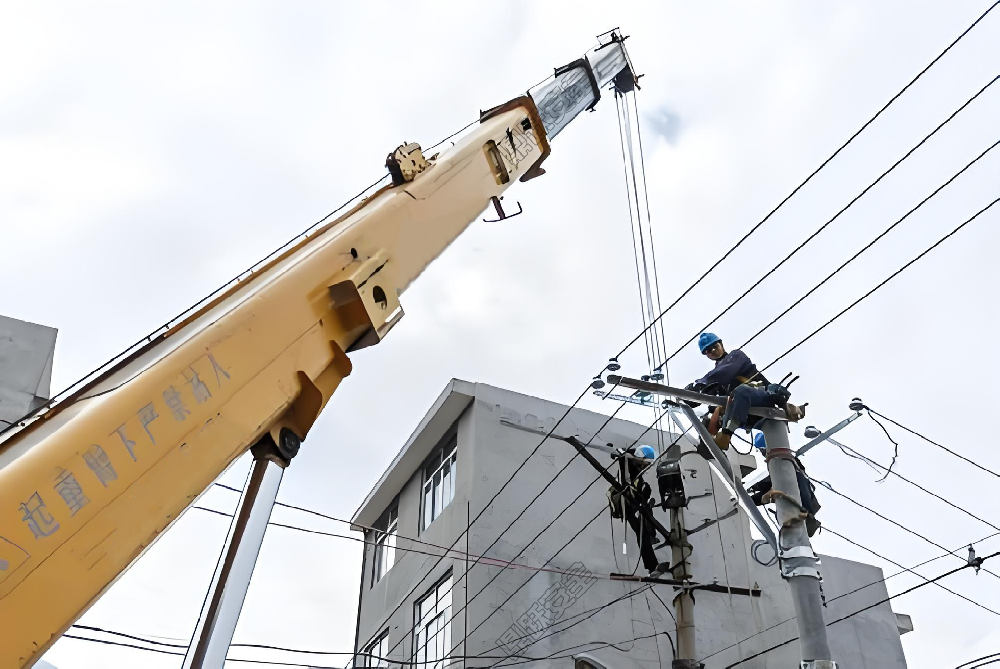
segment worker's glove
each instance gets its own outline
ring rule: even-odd
[[[694,382],[685,385],[685,390],[693,392],[701,392],[704,388],[704,384],[701,384]],[[700,406],[699,402],[688,400],[682,400],[684,403],[693,408]]]

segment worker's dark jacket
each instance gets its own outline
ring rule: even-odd
[[[736,349],[727,353],[724,357],[716,361],[714,369],[700,379],[696,381],[694,385],[701,388],[706,392],[724,395],[729,395],[740,385],[753,378],[756,382],[769,383],[761,375],[757,374],[757,369],[747,355],[740,350]]]

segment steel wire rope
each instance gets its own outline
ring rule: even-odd
[[[897,270],[892,274],[816,329],[769,363],[763,368],[758,371],[759,375],[787,356],[807,341],[827,327],[868,297],[933,250],[999,202],[1000,198],[993,200],[973,215]]]
[[[876,602],[830,622],[824,626],[828,628],[835,624],[843,621],[870,609],[943,579],[960,571],[974,566],[971,562],[950,571],[936,576],[894,595],[883,598]],[[725,669],[730,669],[788,644],[798,639],[798,635],[792,638],[780,643],[728,665]],[[979,564],[1000,554],[997,552],[977,559]]]
[[[658,321],[723,261],[795,194],[863,131],[912,85],[985,17],[1000,1],[996,1],[991,6],[895,95],[870,119],[787,196],[763,219],[750,230],[711,267],[704,273],[655,319],[654,323]],[[589,390],[589,385],[567,409],[559,420],[514,473],[515,476],[524,465],[565,418]],[[619,353],[615,358],[619,356],[645,334],[645,330],[631,340]],[[502,491],[506,483],[475,518],[478,519]],[[391,613],[390,618],[414,591],[410,591]]]
[[[720,319],[814,239],[915,152],[998,80],[1000,76],[994,76],[991,80],[908,151],[854,197],[832,217],[820,226],[781,260],[753,283],[742,293],[673,352],[666,360],[670,360],[683,351],[686,346]]]
[[[656,328],[652,332],[652,338],[648,333],[647,323],[653,316],[652,305],[649,296],[649,284],[645,253],[645,245],[642,229],[637,187],[635,182],[634,157],[626,114],[627,110],[627,99],[623,109],[619,99],[621,96],[615,88],[616,116],[618,123],[620,145],[623,163],[623,170],[628,208],[631,238],[636,272],[637,287],[644,330],[647,334],[645,338],[647,366],[652,375],[659,351],[662,347],[665,355],[665,343],[658,342]],[[631,184],[635,194],[636,210],[633,217],[632,198],[630,191],[628,160],[626,157],[626,133],[628,133],[628,154],[633,166]],[[646,295],[644,304],[643,283],[640,277],[640,268],[639,253],[637,249],[636,226],[639,230],[639,247],[642,252],[642,265],[646,280]],[[658,434],[658,445],[662,447]]]
[[[627,94],[622,94],[622,109],[629,156],[628,165],[636,206],[636,226],[639,232],[639,239],[642,252],[642,262],[646,299],[645,307],[648,311],[648,317],[650,324],[658,312],[662,310],[657,273],[647,186],[645,176],[643,151],[640,138],[639,149],[639,157],[642,168],[643,190],[646,208],[646,223],[649,239],[649,260],[647,260],[645,237],[642,227],[635,154],[632,138],[632,123]],[[664,323],[660,320],[658,333],[656,327],[652,328],[654,354],[652,363],[649,370],[650,376],[663,367],[666,345]],[[658,430],[657,435],[658,451],[663,452],[662,434]],[[663,410],[659,404],[654,404],[654,415]],[[655,280],[650,282],[650,264]],[[636,105],[636,126],[638,130],[638,109]],[[637,96],[633,90],[631,97],[634,103]],[[653,283],[656,287],[654,308]],[[644,316],[644,327],[647,320]]]
[[[791,311],[851,263],[876,244],[930,200],[1000,144],[1000,139],[991,145],[946,181],[921,200],[911,209],[839,266],[828,275],[769,322],[761,328],[739,347],[744,348]]]
[[[748,238],[758,229],[844,149],[877,119],[885,111],[957,44],[999,4],[1000,0],[993,3],[943,50],[921,70],[870,118],[783,199],[762,219],[746,233],[693,283],[686,289],[664,310],[657,317],[657,322],[726,259]],[[616,357],[620,356],[645,334],[641,332],[622,348]]]
[[[654,280],[655,282],[657,307],[656,313],[662,312],[661,292],[659,282],[658,268],[656,258],[651,215],[648,194],[648,189],[644,159],[644,152],[642,142],[640,116],[637,101],[637,95],[633,92],[631,97],[636,115],[636,128],[639,147],[639,154],[647,221],[649,228],[650,245]],[[659,320],[660,338],[666,347],[665,331],[663,321]],[[670,385],[669,368],[664,361],[663,370],[667,385]],[[667,353],[664,348],[663,354]]]

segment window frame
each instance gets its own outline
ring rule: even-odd
[[[452,607],[453,573],[450,568],[425,594],[413,602],[413,626],[411,636],[413,651],[413,657],[417,665],[429,669],[442,669],[447,661],[446,656],[450,650],[451,638]],[[428,637],[429,626],[443,617],[443,621],[435,632],[436,638],[433,647],[442,649],[441,656],[433,660],[427,660],[427,643],[425,639],[423,648],[419,645],[420,633]],[[434,599],[434,614],[427,620],[426,624],[421,625],[427,616],[420,616],[421,605],[433,596]],[[441,610],[441,603],[444,596],[447,596],[447,605]],[[440,637],[439,629],[444,628],[443,638]]]
[[[370,588],[374,586],[386,576],[395,564],[396,543],[398,536],[398,527],[399,515],[397,498],[387,509],[373,528],[372,537],[373,552]],[[386,562],[386,556],[388,556],[388,566],[382,569]]]
[[[419,532],[423,532],[433,523],[450,504],[455,495],[455,481],[457,470],[457,458],[458,442],[456,425],[448,430],[421,466],[420,511]],[[446,482],[448,498],[444,501],[445,486]],[[440,473],[440,483],[434,483]]]
[[[367,667],[389,667],[388,660],[373,660],[381,664],[372,664],[373,659],[372,656],[374,655],[380,658],[386,658],[389,651],[388,646],[388,636],[389,630],[387,626],[381,633],[377,635],[365,646],[360,655],[364,660],[365,664],[360,666]],[[384,655],[381,646],[384,642],[386,648]],[[377,646],[379,649],[377,653],[372,652]]]

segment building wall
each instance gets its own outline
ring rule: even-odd
[[[587,577],[642,570],[633,532],[624,532],[621,521],[611,522],[607,509],[606,484],[567,442],[549,439],[474,524],[469,537],[470,551],[533,566],[547,565],[551,572],[478,564],[471,569],[466,590],[464,559],[449,558],[432,568],[436,558],[398,551],[395,567],[370,590],[371,548],[366,553],[366,572],[361,604],[359,648],[380,631],[379,624],[422,575],[426,577],[390,621],[390,647],[405,637],[391,657],[405,660],[411,657],[413,605],[450,567],[454,576],[452,636],[455,653],[483,656],[467,666],[486,666],[512,651],[529,657],[553,656],[547,666],[573,666],[562,650],[596,641],[616,644],[623,652],[609,647],[587,652],[612,667],[658,667],[670,664],[670,642],[657,632],[672,631],[672,587],[662,585],[628,598],[641,584]],[[693,547],[691,562],[695,581],[761,588],[760,598],[697,591],[695,613],[699,655],[708,657],[706,667],[721,667],[795,635],[791,601],[776,568],[759,565],[748,552],[752,537],[746,518],[694,448],[694,441],[682,440],[682,460],[689,505],[683,520]],[[564,406],[477,383],[475,400],[459,420],[456,496],[448,509],[418,538],[446,546],[461,536],[457,548],[464,549],[467,499],[474,519],[563,413]],[[906,667],[893,613],[886,603],[829,628],[831,646],[841,665],[866,669]],[[876,584],[828,604],[827,619],[832,620],[887,596],[880,569],[867,565],[824,556],[825,593],[828,599],[872,582]],[[418,525],[421,481],[417,471],[400,493],[399,534],[414,537]],[[606,420],[603,415],[576,410],[555,429],[558,435],[575,435],[587,442]],[[595,445],[627,446],[640,436],[645,427],[615,419],[594,440]],[[799,659],[795,642],[742,665],[749,669],[793,666]],[[670,434],[651,432],[641,440],[659,449],[671,442]],[[539,619],[546,629],[518,642],[511,639],[531,633],[523,623]],[[593,449],[600,463],[611,463],[610,454]],[[469,634],[466,651],[461,645],[467,614]],[[669,527],[668,514],[657,510],[657,517]],[[663,548],[659,557],[669,561],[669,548]],[[735,469],[740,457],[729,451]],[[459,611],[469,597],[468,612]]]
[[[0,429],[44,403],[49,397],[52,366],[57,331],[53,328],[26,322],[0,315]]]

